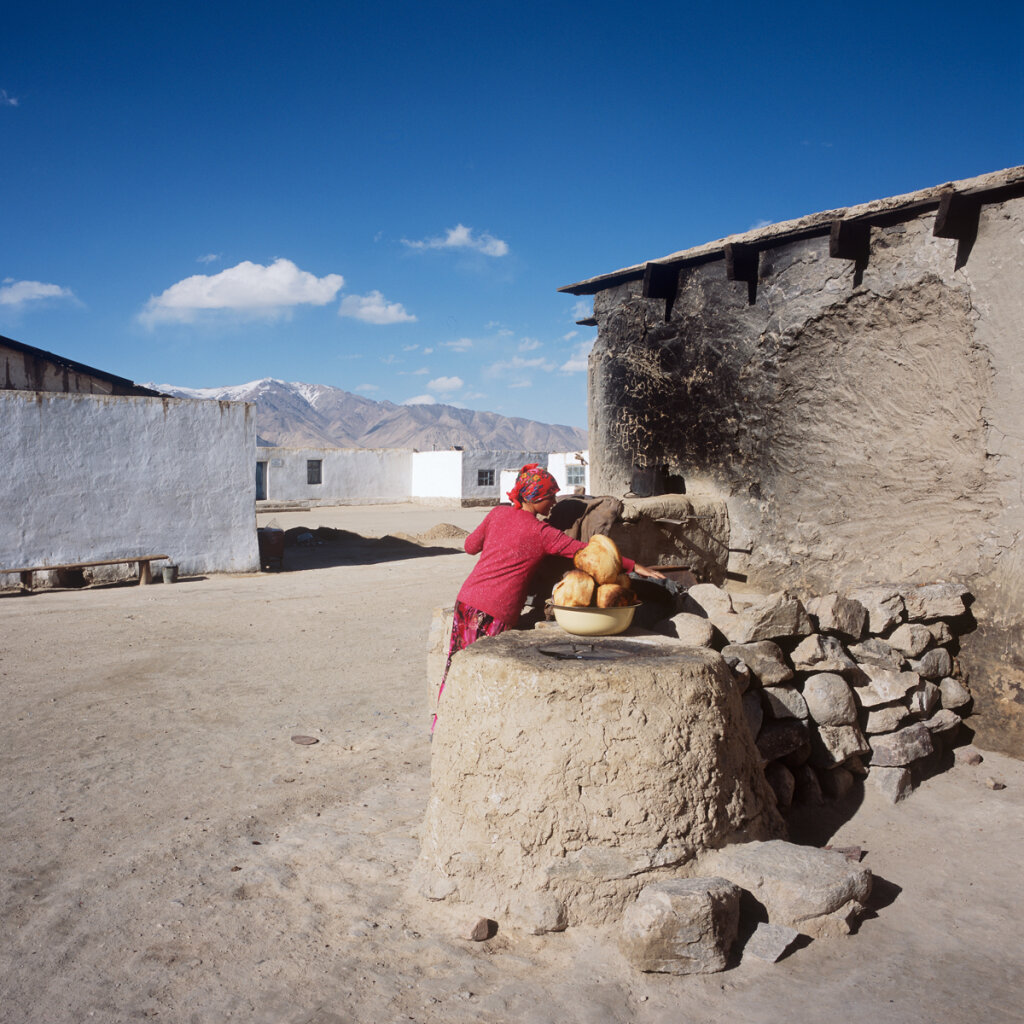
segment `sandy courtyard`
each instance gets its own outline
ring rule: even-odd
[[[297,553],[283,573],[212,577],[167,584],[0,596],[2,894],[0,901],[0,1020],[5,1024],[156,1020],[197,1024],[233,1019],[262,1024],[390,1024],[394,1022],[702,1022],[727,1024],[840,1021],[1016,1024],[1022,1019],[1024,764],[993,754],[931,780],[901,806],[886,805],[871,792],[829,841],[862,847],[879,882],[877,912],[849,939],[813,942],[778,964],[746,963],[723,974],[685,978],[638,974],[626,965],[608,936],[584,931],[530,938],[504,930],[479,945],[461,937],[475,917],[422,901],[407,885],[430,783],[423,667],[432,608],[451,601],[474,560],[457,550],[354,543],[326,558],[317,548]],[[472,528],[486,511],[383,506],[266,515],[285,527],[328,525],[372,538],[395,532],[418,534],[441,522]],[[296,734],[317,737],[316,746],[295,744]]]

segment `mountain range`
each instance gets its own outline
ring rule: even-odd
[[[438,404],[401,405],[368,399],[331,386],[291,383],[268,378],[241,385],[213,388],[193,389],[163,384],[146,386],[172,397],[253,402],[256,406],[257,444],[288,447],[399,448],[442,450],[456,446],[468,449],[541,451],[576,451],[587,447],[587,433],[582,429]]]

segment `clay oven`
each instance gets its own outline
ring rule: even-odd
[[[533,932],[616,920],[647,882],[692,873],[698,854],[729,843],[780,836],[784,830],[743,714],[739,692],[723,659],[715,652],[651,638],[604,638],[584,642],[553,628],[509,633],[475,643],[453,660],[432,750],[431,792],[422,839],[418,879],[425,896],[470,904],[477,912],[517,921]]]

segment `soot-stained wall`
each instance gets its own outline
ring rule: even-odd
[[[590,434],[595,492],[624,495],[651,467],[683,477],[687,490],[705,491],[727,500],[732,525],[733,568],[761,587],[790,586],[821,594],[866,582],[959,580],[975,593],[978,628],[965,639],[962,656],[977,697],[978,742],[1024,756],[1024,568],[1017,538],[1024,530],[1024,392],[1020,360],[1024,336],[1024,198],[982,205],[973,246],[934,236],[935,208],[872,227],[866,265],[829,257],[828,234],[775,243],[761,251],[756,288],[727,278],[724,258],[680,265],[676,292],[667,321],[665,298],[643,298],[640,279],[596,292],[594,312],[600,330],[590,361]]]

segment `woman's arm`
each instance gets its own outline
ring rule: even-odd
[[[486,532],[487,520],[486,516],[479,526],[467,536],[464,543],[464,550],[471,555],[479,554],[482,550]]]

